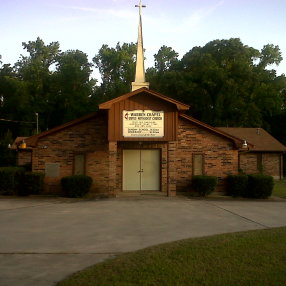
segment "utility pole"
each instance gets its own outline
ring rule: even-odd
[[[38,113],[35,113],[36,117],[36,134],[40,133],[39,132],[38,118]]]

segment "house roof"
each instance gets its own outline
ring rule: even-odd
[[[29,146],[34,147],[36,146],[39,139],[46,136],[62,130],[64,129],[75,125],[81,123],[94,117],[98,114],[98,112],[94,112],[87,115],[83,116],[79,118],[63,124],[46,131],[43,132],[39,134],[26,138],[26,144]]]
[[[134,91],[123,95],[106,102],[103,103],[99,105],[99,109],[103,110],[108,109],[110,109],[113,104],[120,101],[124,100],[132,96],[139,94],[143,92],[148,96],[149,95],[154,96],[172,104],[176,105],[177,109],[180,111],[184,111],[189,109],[189,105],[187,105],[178,101],[146,88],[141,88],[139,89]],[[25,139],[27,146],[35,147],[36,146],[39,139],[46,136],[62,130],[66,128],[70,127],[95,117],[98,113],[99,112],[95,112],[90,114],[89,114],[61,125],[60,125],[49,130],[33,136],[25,138]]]
[[[127,99],[133,96],[144,92],[146,95],[147,96],[153,96],[161,99],[172,104],[176,105],[176,106],[179,111],[184,111],[189,110],[190,106],[171,98],[154,91],[151,90],[144,87],[115,98],[99,105],[99,109],[110,109],[112,105],[116,103]]]
[[[192,117],[184,114],[180,114],[179,116],[189,121],[214,133],[220,136],[230,140],[237,146],[235,147],[241,148],[244,141],[244,140],[234,135],[232,135],[221,130],[217,128],[211,126]]]
[[[275,151],[284,152],[286,151],[286,147],[272,136],[266,131],[262,128],[245,128],[223,127],[219,127],[216,129],[218,129],[232,135],[247,141],[247,143],[252,143],[253,145],[254,146],[249,149],[252,151]]]

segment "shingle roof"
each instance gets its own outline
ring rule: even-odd
[[[216,128],[227,133],[247,141],[249,143],[253,144],[254,146],[250,146],[250,150],[255,151],[275,151],[284,152],[286,151],[286,147],[262,128],[245,128],[225,127],[218,127]]]

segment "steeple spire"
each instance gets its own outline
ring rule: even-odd
[[[145,77],[144,58],[143,42],[142,25],[142,8],[147,7],[144,5],[142,5],[142,0],[140,0],[140,1],[139,5],[134,6],[139,8],[139,20],[138,33],[137,50],[136,65],[135,80],[132,84],[132,91],[136,90],[143,87],[149,88],[149,83],[145,81]]]

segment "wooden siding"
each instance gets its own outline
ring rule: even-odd
[[[108,112],[108,140],[111,141],[175,141],[177,138],[177,132],[178,114],[177,109],[175,105],[164,101],[158,98],[148,95],[142,93],[121,101],[114,103]],[[127,138],[123,137],[123,120],[122,118],[124,109],[129,111],[136,110],[143,110],[164,111],[164,137],[160,138]]]

